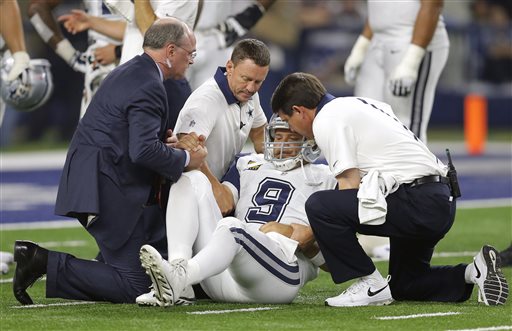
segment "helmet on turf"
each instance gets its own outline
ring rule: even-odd
[[[17,78],[11,81],[7,81],[6,77],[13,64],[12,58],[8,58],[3,61],[1,69],[1,82],[0,91],[2,99],[9,105],[20,111],[32,111],[42,106],[49,98],[53,90],[53,85],[52,76],[50,70],[50,63],[45,59],[32,59],[28,68],[23,71]]]
[[[316,161],[320,155],[320,150],[314,141],[315,140],[308,140],[304,137],[294,141],[276,141],[276,134],[277,130],[290,130],[288,123],[284,121],[274,113],[265,129],[264,146],[264,156],[265,160],[272,162],[277,169],[284,171],[290,170],[298,166],[303,160],[310,163]]]

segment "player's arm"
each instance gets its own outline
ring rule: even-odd
[[[368,20],[366,20],[363,30],[353,47],[350,54],[345,63],[344,67],[345,81],[350,85],[354,85],[361,66],[363,62],[372,37],[373,33],[369,24]]]
[[[33,26],[45,43],[46,43],[65,61],[76,71],[82,72],[86,72],[86,64],[81,52],[75,49],[69,41],[68,39],[64,38],[62,32],[53,16],[52,11],[60,2],[60,0],[31,0],[31,1],[28,7],[28,15]]]
[[[319,267],[324,271],[328,271],[327,265],[326,265],[315,238],[311,227],[306,225],[296,223],[288,224],[284,224],[276,222],[268,222],[260,227],[260,231],[264,233],[275,232],[292,239],[298,242],[298,248],[305,256],[311,260],[313,264]]]
[[[135,15],[135,19],[137,26],[141,32],[143,36],[147,30],[153,23],[157,18],[149,0],[134,0]]]
[[[410,94],[418,76],[419,67],[426,52],[426,48],[432,39],[444,4],[443,0],[421,0],[421,6],[416,18],[411,41],[401,61],[391,74],[389,84],[392,94],[396,96],[406,96]]]
[[[29,66],[30,58],[26,51],[26,47],[20,11],[17,1],[1,0],[0,3],[0,35],[3,37],[8,48],[11,52],[14,63],[6,78],[7,81],[11,81],[15,79]]]
[[[57,20],[62,23],[68,32],[75,34],[90,29],[107,36],[116,40],[122,41],[123,39],[126,26],[126,21],[122,20],[109,20],[102,17],[94,16],[87,14],[86,11],[74,9],[70,13],[59,16]]]
[[[359,169],[355,168],[351,168],[344,171],[336,176],[337,181],[339,190],[354,189],[358,189],[359,187],[360,181],[361,179],[359,173]]]
[[[265,125],[256,128],[252,128],[249,133],[249,137],[251,140],[254,146],[256,153],[263,153],[264,133]]]
[[[223,216],[229,215],[234,211],[235,207],[235,200],[232,192],[227,186],[222,184],[213,174],[209,168],[207,162],[204,162],[200,169],[206,176],[210,182],[212,186],[212,190],[216,201]]]

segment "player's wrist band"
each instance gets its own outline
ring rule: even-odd
[[[311,263],[316,266],[319,267],[325,264],[325,260],[320,250],[314,257],[310,258]]]
[[[115,47],[115,55],[117,59],[120,59],[121,57],[122,45],[118,45],[116,46]]]

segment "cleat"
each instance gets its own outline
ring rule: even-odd
[[[506,303],[509,291],[508,284],[501,270],[501,263],[499,253],[492,246],[485,245],[481,250],[474,258],[473,262],[475,273],[473,281],[478,287],[478,302],[482,302],[486,305],[502,305]]]
[[[145,245],[141,247],[140,256],[141,263],[148,273],[151,279],[155,298],[159,306],[165,307],[190,304],[195,300],[194,292],[191,286],[185,288],[186,282],[186,261],[182,259],[175,260],[170,263],[163,259],[156,249],[149,245]]]
[[[366,276],[361,278],[356,282],[354,283],[338,296],[326,299],[325,306],[340,307],[371,306],[388,305],[394,301],[388,284],[389,278],[385,279],[381,277],[378,278],[374,277]]]

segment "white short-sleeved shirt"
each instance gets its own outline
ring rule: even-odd
[[[334,189],[337,183],[335,178],[330,171],[327,165],[321,164],[304,164],[304,171],[299,167],[285,172],[276,169],[273,164],[265,160],[263,154],[251,154],[237,159],[236,168],[232,167],[223,180],[223,183],[228,185],[234,194],[235,200],[238,198],[236,205],[235,217],[248,223],[263,224],[271,221],[275,221],[285,224],[298,223],[309,226],[305,210],[305,204],[310,195],[317,191]],[[304,178],[310,175],[314,177],[314,184],[308,184],[313,178]]]
[[[328,94],[323,98],[318,107],[316,116],[313,122],[313,132],[316,142],[324,154],[332,172],[336,176],[349,168],[359,168],[361,177],[374,168],[383,174],[391,176],[400,184],[412,182],[414,179],[430,175],[446,175],[447,167],[404,125],[397,119],[389,105],[372,99],[359,97],[344,97],[336,98]]]
[[[368,21],[374,35],[371,39],[379,40],[384,43],[389,44],[397,44],[410,43],[412,38],[415,23],[421,4],[421,0],[395,1],[368,0]],[[430,43],[426,49],[430,50],[438,48],[443,48],[449,46],[449,41],[443,17],[440,15],[435,32]]]
[[[179,19],[187,24],[192,29],[197,16],[198,6],[198,0],[178,1],[173,1],[151,0],[150,2],[155,14],[156,18],[174,17]],[[125,32],[121,57],[120,64],[125,63],[137,55],[142,54],[143,36],[136,24],[134,14],[133,17],[127,17],[128,23]]]
[[[212,173],[219,179],[224,175],[235,158],[236,154],[240,153],[247,140],[251,129],[261,127],[267,123],[266,117],[260,104],[259,97],[257,93],[246,103],[240,104],[229,88],[224,68],[219,67],[214,77],[209,79],[194,91],[187,100],[178,117],[174,131],[177,134],[194,132],[207,138],[206,145],[208,151],[207,162]]]

